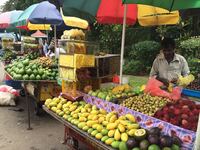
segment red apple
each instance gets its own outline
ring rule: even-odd
[[[182,122],[181,122],[183,126],[188,126],[188,121],[184,119],[183,118]]]
[[[178,115],[182,112],[178,109],[175,109],[174,112],[175,115]]]
[[[182,113],[181,118],[187,120],[188,119],[188,115],[187,114],[183,114]]]

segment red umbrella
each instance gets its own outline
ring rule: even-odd
[[[90,22],[90,23],[95,21],[93,20],[97,20],[97,22],[104,24],[123,24],[124,5],[123,5],[121,0],[75,0],[76,1],[69,0],[65,0],[63,6],[63,11],[64,15],[68,16],[72,16],[81,18],[86,20]],[[130,4],[129,6],[128,4],[127,15],[127,20],[126,24],[130,25],[134,25],[136,21],[137,15],[137,6],[134,4]]]

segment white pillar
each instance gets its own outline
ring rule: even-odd
[[[127,4],[124,4],[124,10],[123,25],[122,35],[121,44],[121,48],[120,63],[120,84],[122,84],[123,69],[123,60],[124,56],[123,58],[124,54],[124,50],[125,42],[125,37],[126,23],[127,8]]]

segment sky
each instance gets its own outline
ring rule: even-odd
[[[1,6],[7,1],[9,0],[0,0],[0,6]]]

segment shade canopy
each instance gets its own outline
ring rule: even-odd
[[[200,6],[200,0],[121,0],[124,2],[122,3],[131,4],[142,4],[147,5],[154,6],[166,9],[170,11],[185,9],[192,8],[199,8]]]
[[[34,9],[30,15],[29,18],[28,18],[31,23],[36,24],[46,24],[57,25],[61,24],[63,20],[62,21],[62,17],[61,15],[57,9],[55,5],[52,4],[47,1],[43,1],[45,2],[38,3],[38,4]]]
[[[174,11],[170,12],[168,10],[156,7],[145,5],[143,5],[139,4],[138,7],[138,18],[137,16],[138,21],[141,26],[146,26],[163,25],[169,25],[178,24],[180,19],[179,13],[178,11]]]
[[[65,16],[71,16],[76,17],[87,20],[88,22],[92,23],[95,21],[102,24],[123,24],[123,21],[124,7],[121,0],[72,0],[64,0],[63,7],[63,12]],[[131,25],[135,24],[137,15],[137,6],[133,4],[129,5],[128,4],[127,19],[127,24]]]
[[[35,4],[34,4],[30,6],[26,9],[21,14],[16,21],[16,22],[13,23],[15,27],[16,26],[18,28],[28,30],[50,30],[50,25],[48,24],[34,24],[30,23],[29,18],[34,10],[39,4],[39,3]]]
[[[30,36],[33,36],[31,37],[42,38],[47,38],[47,35],[43,33],[39,30],[38,30]]]
[[[11,26],[12,22],[13,22],[20,16],[23,11],[18,10],[14,10],[14,11],[5,12],[0,14],[0,28],[2,29],[9,28]]]

